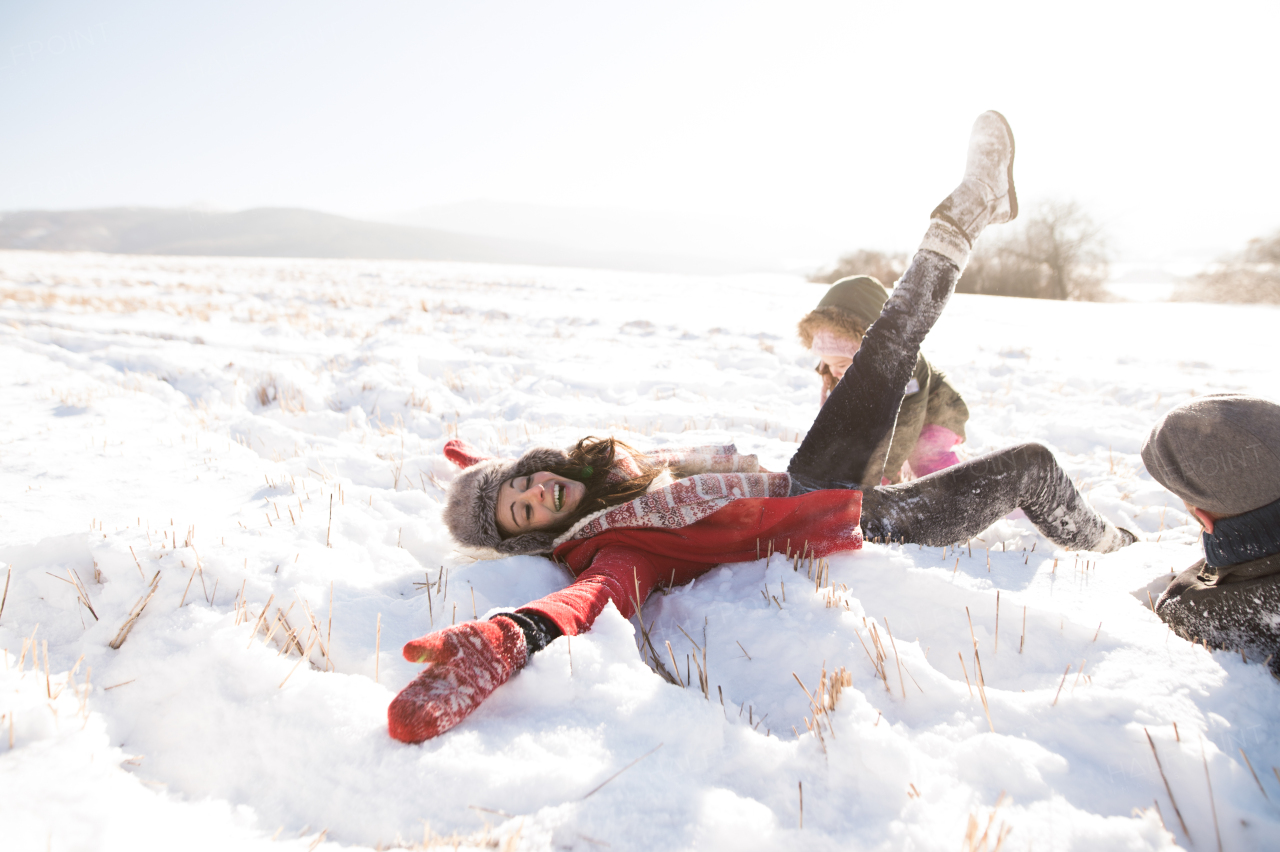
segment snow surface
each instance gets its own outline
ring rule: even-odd
[[[642,447],[728,441],[781,470],[817,408],[818,383],[792,329],[822,290],[786,276],[708,278],[426,263],[170,258],[0,252],[0,583],[11,575],[0,623],[0,823],[5,850],[339,848],[429,844],[470,849],[991,849],[1004,828],[1006,850],[1215,849],[1280,847],[1278,686],[1261,666],[1175,638],[1148,609],[1147,590],[1197,557],[1196,534],[1176,500],[1145,475],[1136,451],[1156,416],[1195,394],[1238,389],[1280,399],[1273,357],[1278,308],[1171,304],[1084,304],[957,296],[924,349],[961,389],[972,411],[967,454],[1033,438],[1050,444],[1101,511],[1145,540],[1112,556],[1058,552],[1022,520],[1004,520],[962,549],[872,546],[830,560],[831,588],[820,591],[784,556],[725,567],[645,605],[644,623],[685,669],[694,641],[705,645],[710,692],[667,684],[640,659],[634,627],[610,608],[590,634],[556,641],[457,730],[419,747],[388,739],[384,708],[418,670],[399,656],[401,643],[436,626],[524,603],[566,584],[561,570],[539,557],[472,563],[455,553],[440,521],[442,487],[454,473],[440,449],[455,434],[500,454],[612,432]],[[815,737],[809,698],[823,671],[846,667],[852,682]],[[279,629],[268,643],[256,620],[283,607],[312,663],[305,665]],[[158,571],[159,586],[118,651],[108,647]],[[873,626],[888,647],[883,682],[863,649]],[[1182,832],[1144,732],[1150,732],[1191,840]],[[991,725],[976,689],[970,615],[983,669]]]

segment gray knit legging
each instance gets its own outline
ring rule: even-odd
[[[1034,525],[1057,545],[1074,549],[1093,549],[1115,535],[1114,528],[1087,503],[1049,450],[1038,442],[1012,446],[901,485],[879,486],[901,401],[923,340],[941,313],[960,275],[956,265],[932,252],[919,250],[876,321],[868,330],[852,363],[828,399],[789,464],[793,494],[826,488],[856,488],[864,491],[862,528],[868,538],[941,546],[966,540],[1017,508],[1022,508]]]

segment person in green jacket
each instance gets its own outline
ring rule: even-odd
[[[941,371],[934,368],[920,353],[900,407],[888,452],[883,484],[892,484],[927,475],[958,463],[954,447],[964,441],[969,411],[963,399]],[[867,329],[879,316],[889,294],[876,277],[854,276],[833,283],[816,308],[799,321],[798,329],[801,342],[820,359],[816,369],[822,379],[821,404],[825,402],[850,365]]]

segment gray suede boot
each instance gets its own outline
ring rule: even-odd
[[[963,270],[976,239],[987,225],[1005,223],[1016,218],[1018,208],[1012,170],[1015,149],[1013,134],[1008,122],[998,111],[987,111],[977,118],[972,128],[964,180],[931,214],[931,223],[921,247],[947,257]]]

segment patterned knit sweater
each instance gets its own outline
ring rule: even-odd
[[[666,469],[651,484],[645,494],[628,502],[588,515],[555,540],[557,547],[571,540],[585,540],[611,529],[636,528],[677,529],[691,525],[740,498],[787,497],[791,478],[785,473],[761,472],[756,455],[739,455],[734,444],[661,450],[644,455],[646,463]],[[641,468],[629,454],[621,453],[605,479],[610,483],[640,476]]]

